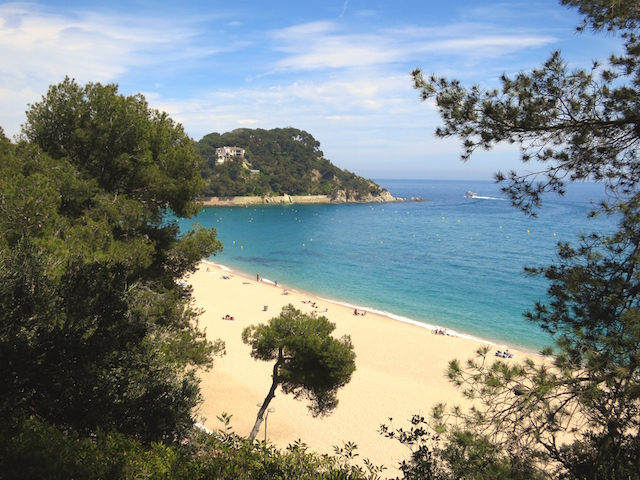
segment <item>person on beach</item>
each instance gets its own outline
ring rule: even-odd
[[[257,280],[257,282],[260,282],[260,276],[259,271],[256,276]]]

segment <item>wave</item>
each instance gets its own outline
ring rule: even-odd
[[[471,340],[495,347],[506,348],[513,348],[509,345],[484,338],[453,330],[449,328],[417,320],[387,311],[328,298],[322,297],[312,292],[306,292],[311,296],[328,303],[367,312],[378,315],[397,321],[418,327],[427,329],[433,332],[437,330],[445,330],[450,335]],[[243,277],[250,278],[252,277],[245,272],[235,269],[230,268],[220,263],[214,262],[209,259],[204,259],[203,263],[217,267],[225,271],[236,274]],[[518,345],[516,349],[531,354],[539,354],[537,350]],[[275,286],[275,282],[269,279],[261,278],[261,282]],[[301,293],[301,291],[293,288],[287,287],[290,290],[297,293]]]
[[[213,266],[230,273],[246,278],[254,278],[244,271],[240,271],[236,269],[233,269],[224,265],[213,261],[209,259],[202,259],[202,263]],[[260,282],[276,286],[276,281],[271,280],[263,277],[261,277]]]
[[[203,259],[202,262],[203,263],[214,266],[223,270],[230,273],[234,273],[234,270],[226,266],[212,261],[208,259]]]
[[[320,300],[333,304],[368,312],[378,315],[386,317],[390,319],[415,326],[420,328],[424,328],[434,332],[437,330],[445,330],[449,335],[472,340],[478,342],[487,344],[492,346],[505,348],[507,345],[498,343],[490,340],[459,332],[443,327],[416,320],[386,311],[377,309],[334,300],[321,297],[316,297]],[[522,351],[527,351],[527,349],[522,347],[517,348]]]

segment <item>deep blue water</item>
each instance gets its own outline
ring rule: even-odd
[[[592,201],[604,196],[602,185],[585,183],[572,185],[565,197],[547,196],[537,218],[531,218],[513,208],[492,181],[377,180],[395,196],[408,198],[418,196],[430,201],[389,204],[302,205],[217,208],[204,208],[196,219],[203,226],[216,228],[225,250],[212,261],[251,275],[260,272],[261,276],[291,288],[308,291],[328,299],[386,313],[395,318],[448,328],[460,333],[530,350],[537,350],[550,344],[550,338],[535,325],[523,319],[523,312],[532,308],[536,300],[544,300],[547,286],[544,278],[525,276],[523,266],[545,266],[554,261],[558,241],[576,243],[578,232],[610,230],[613,224],[611,219],[586,219]],[[464,198],[467,190],[477,192],[479,199]],[[181,228],[187,229],[193,221],[180,221]]]

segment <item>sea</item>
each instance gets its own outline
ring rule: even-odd
[[[535,219],[514,208],[493,181],[429,180],[383,180],[375,181],[396,197],[407,198],[407,202],[378,204],[274,205],[242,207],[204,207],[194,219],[177,221],[182,231],[189,229],[195,221],[206,227],[215,227],[225,250],[208,260],[237,272],[255,277],[258,272],[263,280],[284,287],[310,293],[326,300],[385,315],[397,321],[412,323],[427,328],[444,328],[459,335],[475,338],[500,346],[534,352],[552,344],[552,337],[522,315],[538,302],[546,302],[548,283],[543,277],[526,275],[523,267],[543,267],[557,262],[556,252],[559,241],[577,245],[579,233],[610,232],[617,226],[612,218],[601,216],[589,220],[588,214],[605,194],[603,185],[596,183],[576,183],[569,185],[566,196],[546,195]],[[476,198],[465,197],[467,190],[475,192]],[[409,201],[418,196],[425,201]]]

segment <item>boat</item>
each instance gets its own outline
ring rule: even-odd
[[[471,191],[467,191],[467,194],[466,192],[465,197],[470,198],[477,198],[477,193]]]

